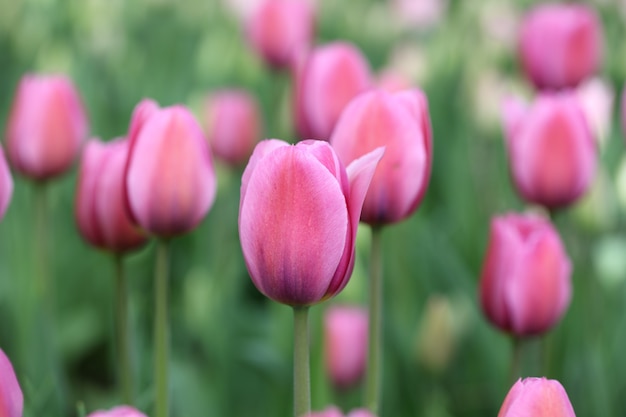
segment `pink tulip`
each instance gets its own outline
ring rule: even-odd
[[[379,149],[353,162],[346,170],[329,144],[322,141],[305,141],[293,146],[279,140],[266,140],[258,144],[244,172],[242,179],[239,219],[240,239],[246,264],[253,282],[262,293],[273,300],[290,305],[311,305],[332,297],[344,288],[348,281],[354,265],[356,231],[364,197],[377,163],[384,150]]]
[[[253,48],[269,65],[278,68],[287,68],[292,64],[296,53],[303,49],[308,49],[314,35],[314,12],[310,2],[303,0],[263,0],[251,15],[247,23],[248,37]]]
[[[343,42],[335,42],[316,48],[308,54],[301,55],[295,67],[295,108],[296,126],[301,139],[313,139],[328,140],[341,113],[350,100],[360,93],[368,89],[372,84],[369,65],[362,53],[353,45]]]
[[[45,76],[30,74],[24,76],[19,83],[8,120],[6,133],[8,157],[15,169],[22,174],[36,180],[45,180],[61,174],[68,170],[79,153],[81,144],[88,134],[88,121],[81,101],[71,80],[63,76]]]
[[[362,221],[371,224],[381,224],[397,222],[411,215],[421,201],[427,188],[430,176],[432,159],[432,136],[426,96],[419,90],[415,89],[391,94],[382,90],[374,90],[363,94],[351,101],[342,114],[330,141],[342,161],[346,164],[377,147],[386,146],[386,152],[377,169],[366,197],[361,217]]]
[[[376,417],[372,412],[367,409],[363,408],[359,408],[361,409],[355,409],[349,412],[346,417]]]
[[[566,92],[554,94],[548,93],[540,94],[532,106],[528,109],[520,101],[510,100],[504,104],[504,127],[513,181],[524,200],[551,208],[564,207],[574,202],[585,193],[591,184],[595,174],[597,154],[596,144],[585,116],[574,93]]]
[[[483,311],[492,324],[504,331],[520,336],[528,336],[542,333],[548,330],[560,320],[569,305],[572,291],[571,278],[571,264],[557,232],[548,220],[534,215],[507,214],[492,219],[488,247],[480,285],[480,294]]]
[[[207,121],[206,129],[209,142],[215,156],[234,166],[242,165],[247,162],[261,136],[261,122],[260,111],[256,101],[253,96],[243,90],[225,90],[212,94],[207,101],[205,113]]]
[[[76,217],[79,230],[84,238],[94,246],[114,252],[124,252],[137,248],[145,242],[146,238],[134,225],[127,212],[124,198],[124,188],[125,170],[129,147],[129,142],[121,138],[111,142],[103,143],[97,140],[91,140],[84,149],[81,162],[76,199]]]
[[[137,122],[135,118],[140,118],[142,113],[136,110],[131,123],[129,158],[127,164],[125,188],[127,203],[136,223],[148,232],[161,237],[167,237],[187,232],[196,227],[206,214],[213,203],[216,190],[216,180],[209,147],[201,128],[189,110],[181,105],[157,110],[153,109],[143,123]],[[138,124],[137,133],[132,128]]]
[[[7,162],[5,158],[4,152],[0,146],[0,220],[3,218],[9,205],[11,198],[13,190],[13,182],[12,178]]]
[[[561,384],[555,380],[549,380],[545,378],[527,378],[518,380],[513,386],[507,395],[499,412],[498,417],[522,417],[526,416],[539,417],[575,417],[575,413],[565,390]]]
[[[526,74],[538,89],[557,89],[575,86],[586,78],[594,74],[601,65],[603,50],[602,28],[599,19],[591,8],[582,4],[540,4],[528,13],[523,22],[520,35],[519,48],[521,63]]]
[[[363,375],[366,367],[368,339],[368,311],[359,307],[338,306],[327,309],[324,320],[326,368],[332,382],[339,388],[348,388],[359,382]]]
[[[22,417],[23,405],[23,395],[11,363],[5,354],[0,348],[0,416],[5,417]]]
[[[123,405],[112,408],[108,411],[100,410],[90,413],[87,417],[147,417],[146,415],[132,407]]]

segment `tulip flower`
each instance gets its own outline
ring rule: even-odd
[[[134,408],[129,406],[117,406],[107,411],[103,410],[99,410],[91,413],[86,416],[88,417],[146,417],[146,415]]]
[[[555,380],[549,380],[545,378],[527,378],[518,380],[513,386],[507,395],[499,412],[497,417],[516,417],[520,416],[547,417],[575,417],[575,413],[565,390],[561,384]]]
[[[205,111],[207,137],[215,156],[234,166],[238,166],[246,163],[261,135],[261,121],[260,112],[256,101],[253,96],[243,90],[224,90],[212,94],[207,101]]]
[[[129,136],[131,142],[127,168],[126,189],[129,207],[136,222],[149,233],[162,237],[169,237],[187,232],[196,227],[206,214],[213,203],[216,190],[216,181],[210,151],[200,126],[188,109],[180,105],[154,111],[143,123],[132,121]],[[137,118],[143,117],[137,112]]]
[[[429,182],[432,159],[432,136],[426,96],[420,90],[414,89],[391,94],[382,90],[373,90],[356,97],[344,110],[331,138],[331,143],[343,163],[348,163],[377,147],[386,146],[386,151],[376,171],[364,203],[361,220],[369,224],[382,224],[398,222],[412,214],[422,200]]]
[[[48,76],[28,74],[21,79],[16,92],[7,124],[6,136],[8,158],[15,169],[22,174],[34,180],[42,181],[60,175],[68,170],[77,156],[83,141],[88,137],[88,121],[78,93],[71,80],[63,76],[55,75]]]
[[[13,182],[11,174],[5,158],[4,151],[0,147],[0,220],[3,218],[9,205],[11,198],[13,190]]]
[[[312,42],[314,34],[314,12],[310,2],[303,0],[263,0],[249,18],[247,25],[247,32],[250,43],[256,52],[271,66],[277,68],[287,68],[292,64],[295,55],[299,50],[307,49]]]
[[[0,416],[5,417],[22,417],[23,407],[23,395],[12,365],[9,359],[4,352],[0,348]]]
[[[504,128],[510,163],[512,177],[518,191],[525,200],[552,209],[564,207],[574,202],[586,192],[591,184],[595,174],[597,154],[597,147],[585,116],[573,92],[552,94],[550,93],[540,94],[529,109],[519,101],[511,100],[504,104]]]
[[[482,307],[486,316],[493,325],[518,337],[536,335],[546,332],[559,321],[569,306],[572,291],[571,276],[571,264],[557,231],[548,220],[534,215],[522,215],[512,213],[496,217],[492,220],[488,247],[480,285],[480,295]]]
[[[523,22],[519,40],[519,53],[522,66],[528,78],[538,89],[558,89],[576,86],[580,82],[594,74],[601,65],[603,50],[603,44],[601,23],[593,10],[588,6],[582,4],[566,3],[539,4],[528,13]]]
[[[314,49],[308,55],[303,54],[295,66],[295,91],[294,102],[297,131],[302,139],[313,139],[328,140],[341,113],[350,100],[360,93],[368,89],[372,84],[369,65],[362,53],[353,45],[343,42],[334,42]]]
[[[340,388],[347,388],[359,382],[365,370],[367,357],[368,323],[368,311],[359,307],[338,306],[329,308],[324,317],[326,369],[334,385]]]

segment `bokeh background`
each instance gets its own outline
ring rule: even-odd
[[[398,1],[351,0],[345,1],[317,0],[317,43],[346,39],[361,48],[375,72],[391,67],[405,74],[428,94],[434,135],[433,177],[421,208],[410,219],[385,229],[384,416],[495,416],[510,385],[511,340],[487,324],[477,302],[477,287],[492,214],[525,209],[509,179],[499,115],[500,98],[509,91],[531,95],[518,66],[515,48],[518,20],[535,1],[472,0],[427,1],[419,14],[398,11]],[[254,2],[200,0],[0,0],[0,127],[4,129],[17,81],[26,72],[61,72],[70,75],[80,91],[90,117],[92,135],[106,140],[125,134],[134,105],[147,96],[164,105],[184,102],[202,121],[205,96],[220,87],[242,87],[256,94],[264,115],[264,136],[294,140],[288,74],[272,73],[248,47],[241,28],[241,17]],[[249,280],[238,243],[237,217],[241,171],[218,164],[219,189],[215,205],[197,230],[173,242],[171,285],[171,371],[173,416],[288,416],[292,411],[292,310],[262,297]],[[114,300],[113,264],[109,255],[92,250],[78,235],[74,217],[76,168],[49,187],[51,231],[49,273],[54,276],[54,317],[49,323],[54,345],[25,346],[24,327],[31,323],[26,312],[34,277],[34,185],[17,175],[13,200],[0,228],[0,346],[13,361],[25,395],[25,417],[78,415],[119,402],[115,378],[113,326]],[[557,215],[555,220],[574,265],[574,297],[568,313],[546,340],[529,342],[523,365],[523,375],[544,375],[562,381],[579,416],[616,416],[622,414],[626,383],[626,224],[625,185],[619,174],[625,146],[619,127],[619,97],[626,75],[626,2],[599,0],[592,2],[604,25],[605,57],[600,75],[615,95],[601,147],[601,163],[595,188],[582,203]],[[150,244],[126,259],[131,287],[133,357],[138,378],[138,408],[152,411],[152,288],[154,245]],[[313,410],[337,403],[347,411],[361,403],[360,388],[335,393],[324,371],[322,315],[331,304],[365,303],[369,232],[365,226],[359,232],[357,265],[351,283],[339,297],[311,309]],[[42,372],[41,378],[22,374],[29,360],[57,370],[62,386]]]

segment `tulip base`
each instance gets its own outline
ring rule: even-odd
[[[294,316],[294,417],[301,417],[309,414],[311,406],[310,395],[310,374],[309,351],[309,341],[308,318],[309,306],[293,306]]]
[[[369,333],[368,356],[365,391],[365,403],[367,408],[375,415],[379,415],[381,389],[382,367],[382,309],[383,297],[382,274],[382,226],[373,226],[371,230],[371,242],[369,288],[369,320],[370,326]]]
[[[168,242],[163,240],[158,243],[157,249],[155,277],[155,306],[154,337],[155,351],[154,355],[155,393],[155,417],[167,417],[169,413],[168,374],[169,329],[168,316]]]

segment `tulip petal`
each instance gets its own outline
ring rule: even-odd
[[[285,142],[277,139],[270,139],[259,142],[254,150],[243,173],[241,183],[241,188],[240,209],[243,204],[247,191],[249,180],[260,161],[276,149],[282,147],[287,147],[290,145]]]
[[[23,395],[17,379],[12,365],[10,361],[3,351],[0,348],[0,416],[5,417],[22,417],[23,405]]]
[[[574,410],[564,389],[558,381],[544,378],[525,378],[527,379],[517,381],[507,396],[497,417],[575,417]]]

